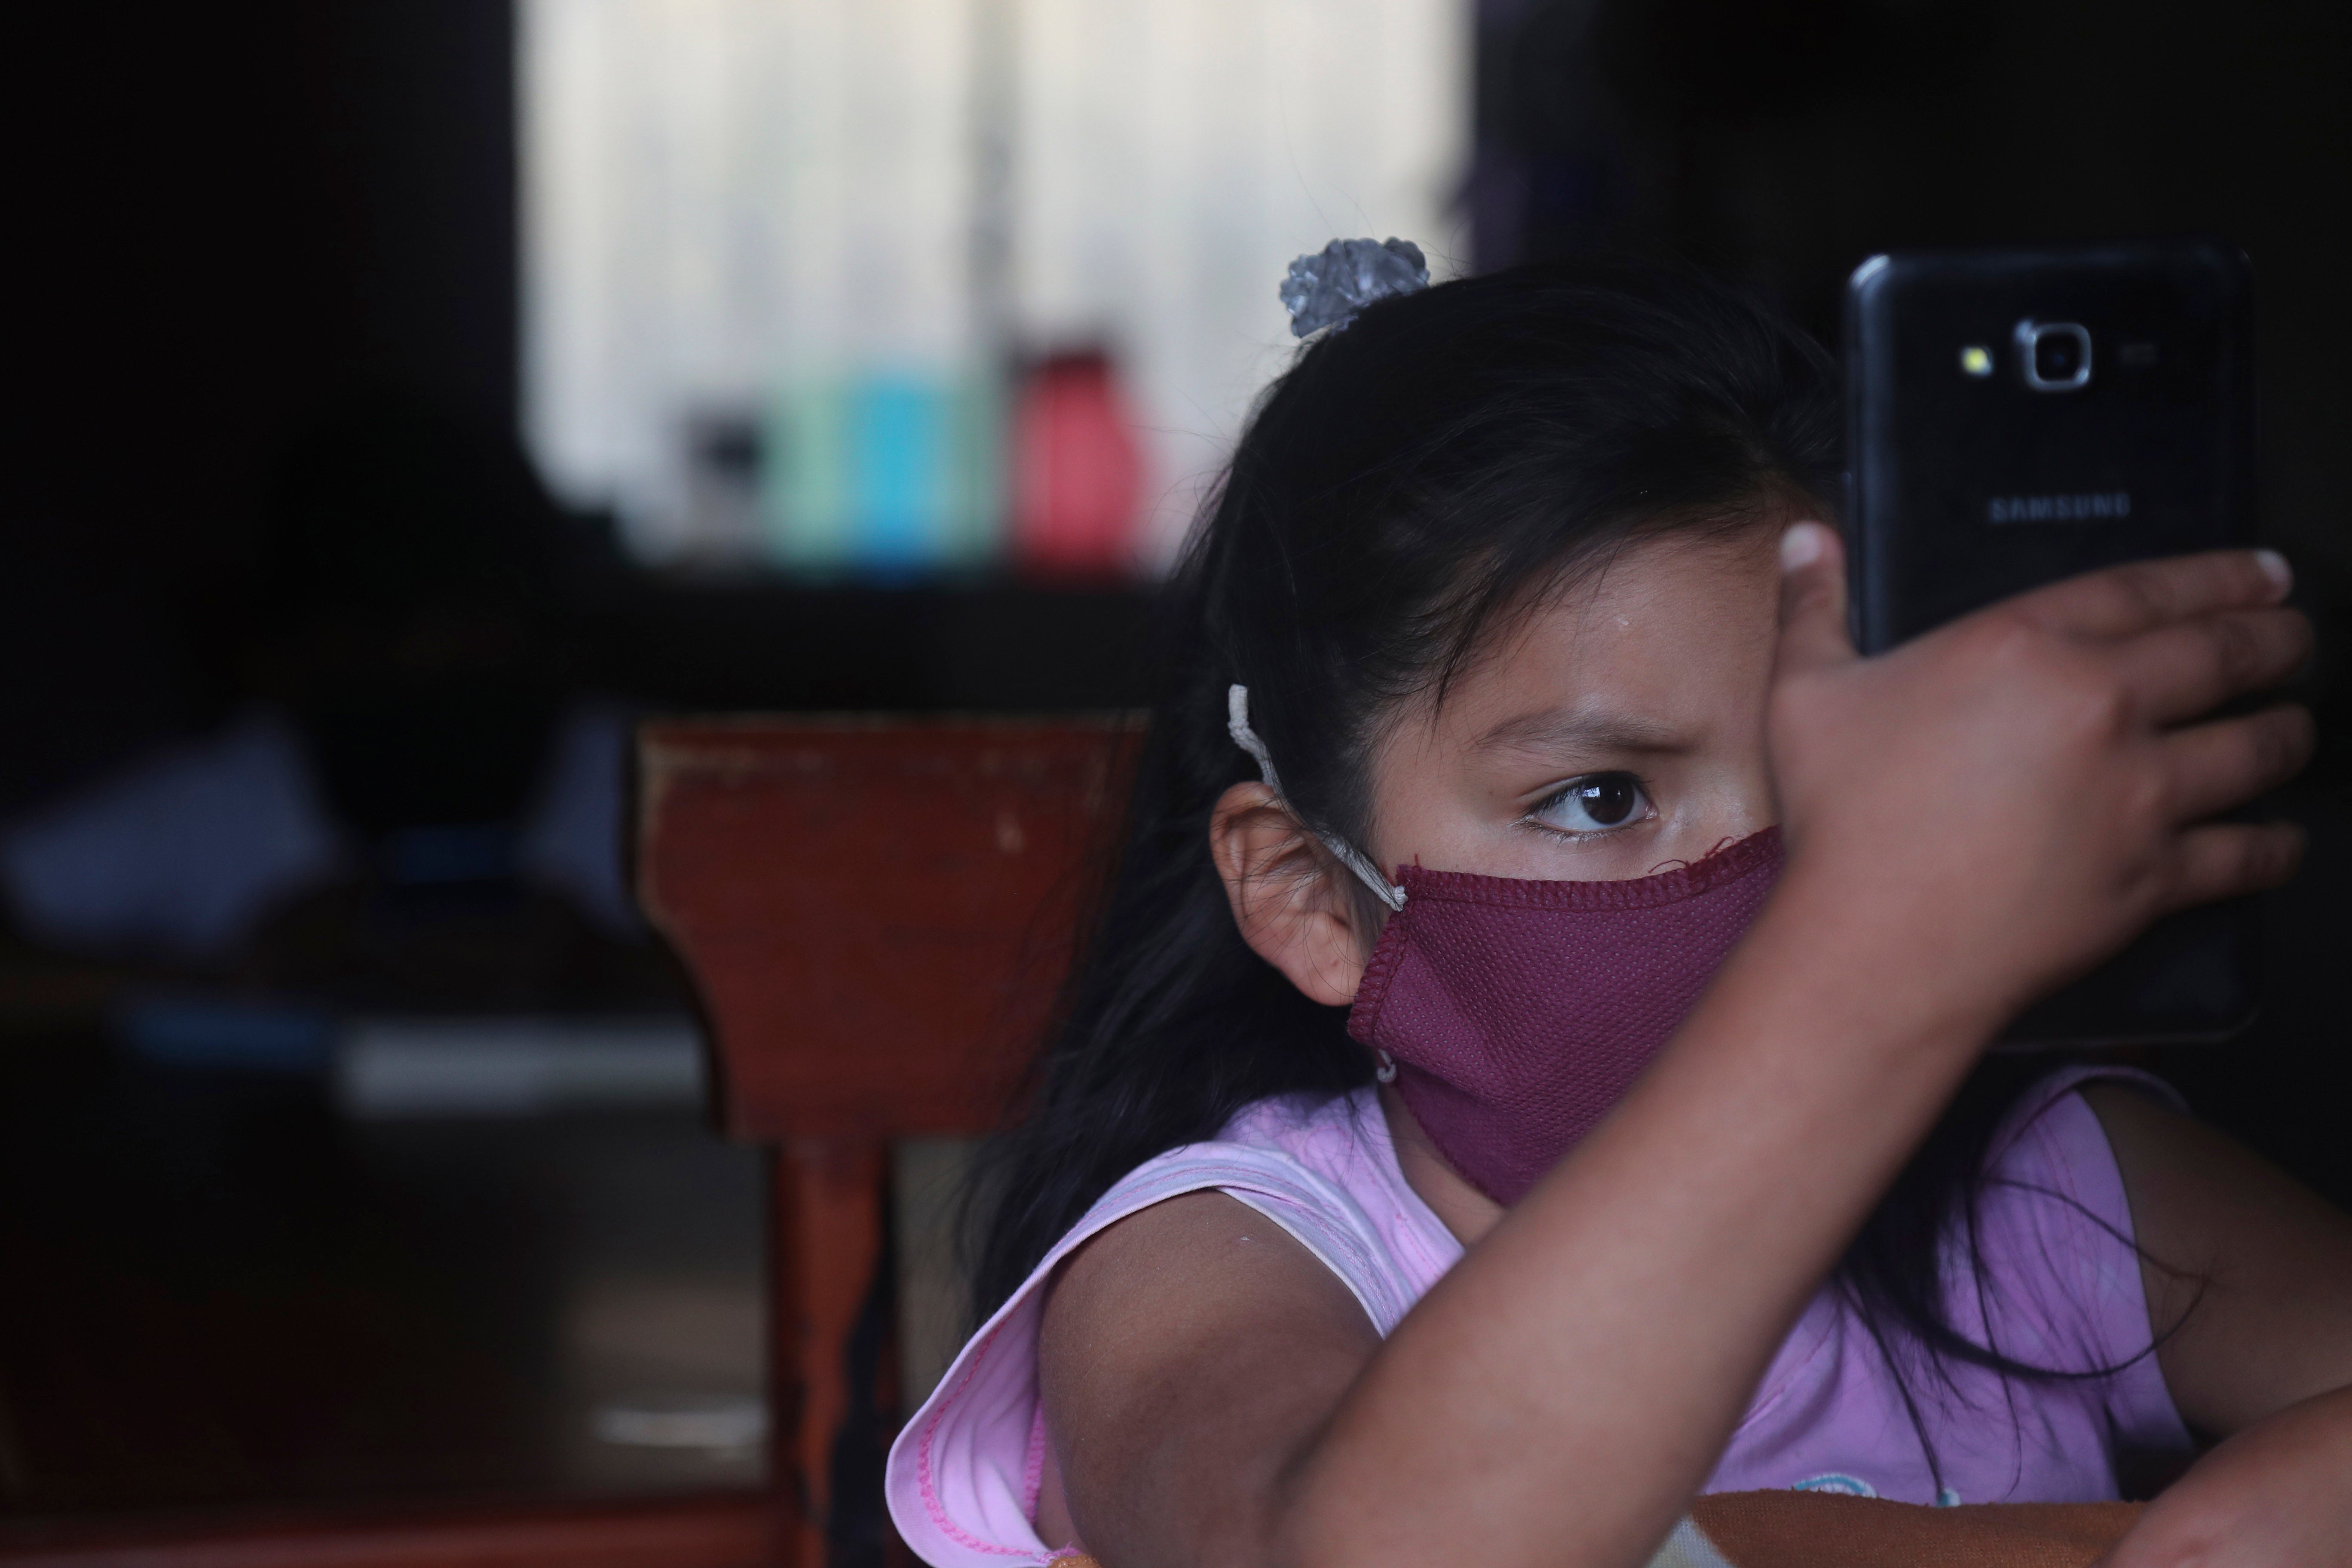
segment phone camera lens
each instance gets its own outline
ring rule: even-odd
[[[2038,379],[2050,383],[2071,382],[2078,376],[2082,367],[2083,353],[2081,344],[2071,335],[2058,332],[2045,332],[2037,337],[2034,353],[2035,370]]]
[[[2092,348],[2089,331],[2079,324],[2068,322],[2041,322],[2029,321],[2019,323],[2017,333],[2026,384],[2034,390],[2043,392],[2074,391],[2088,384],[2091,376]]]

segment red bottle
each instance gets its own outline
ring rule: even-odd
[[[1014,415],[1012,549],[1016,568],[1024,575],[1053,578],[1119,576],[1130,573],[1142,491],[1142,463],[1135,432],[1108,356],[1097,351],[1055,355],[1038,363],[1023,381]]]

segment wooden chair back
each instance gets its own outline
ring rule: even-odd
[[[1065,971],[1089,866],[1109,830],[1139,731],[1131,721],[846,719],[662,721],[640,731],[635,856],[640,904],[693,976],[715,1052],[721,1122],[728,1134],[773,1148],[771,1454],[787,1563],[814,1568],[824,1563],[835,1439],[858,1394],[848,1381],[848,1342],[883,1259],[891,1138],[982,1133],[1000,1115]]]

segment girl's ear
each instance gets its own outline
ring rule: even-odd
[[[1343,1006],[1354,999],[1371,944],[1356,927],[1360,916],[1346,871],[1271,788],[1260,782],[1229,786],[1213,811],[1210,827],[1211,848],[1240,931],[1250,948],[1285,974],[1311,1001]]]

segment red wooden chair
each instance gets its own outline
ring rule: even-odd
[[[817,1568],[824,1562],[834,1442],[852,1407],[847,1344],[883,1257],[891,1138],[982,1133],[996,1121],[1064,971],[1087,859],[1111,820],[1137,727],[1128,721],[728,721],[649,724],[640,734],[637,869],[641,904],[692,973],[716,1050],[722,1123],[729,1135],[773,1148],[771,1462],[785,1563]]]

